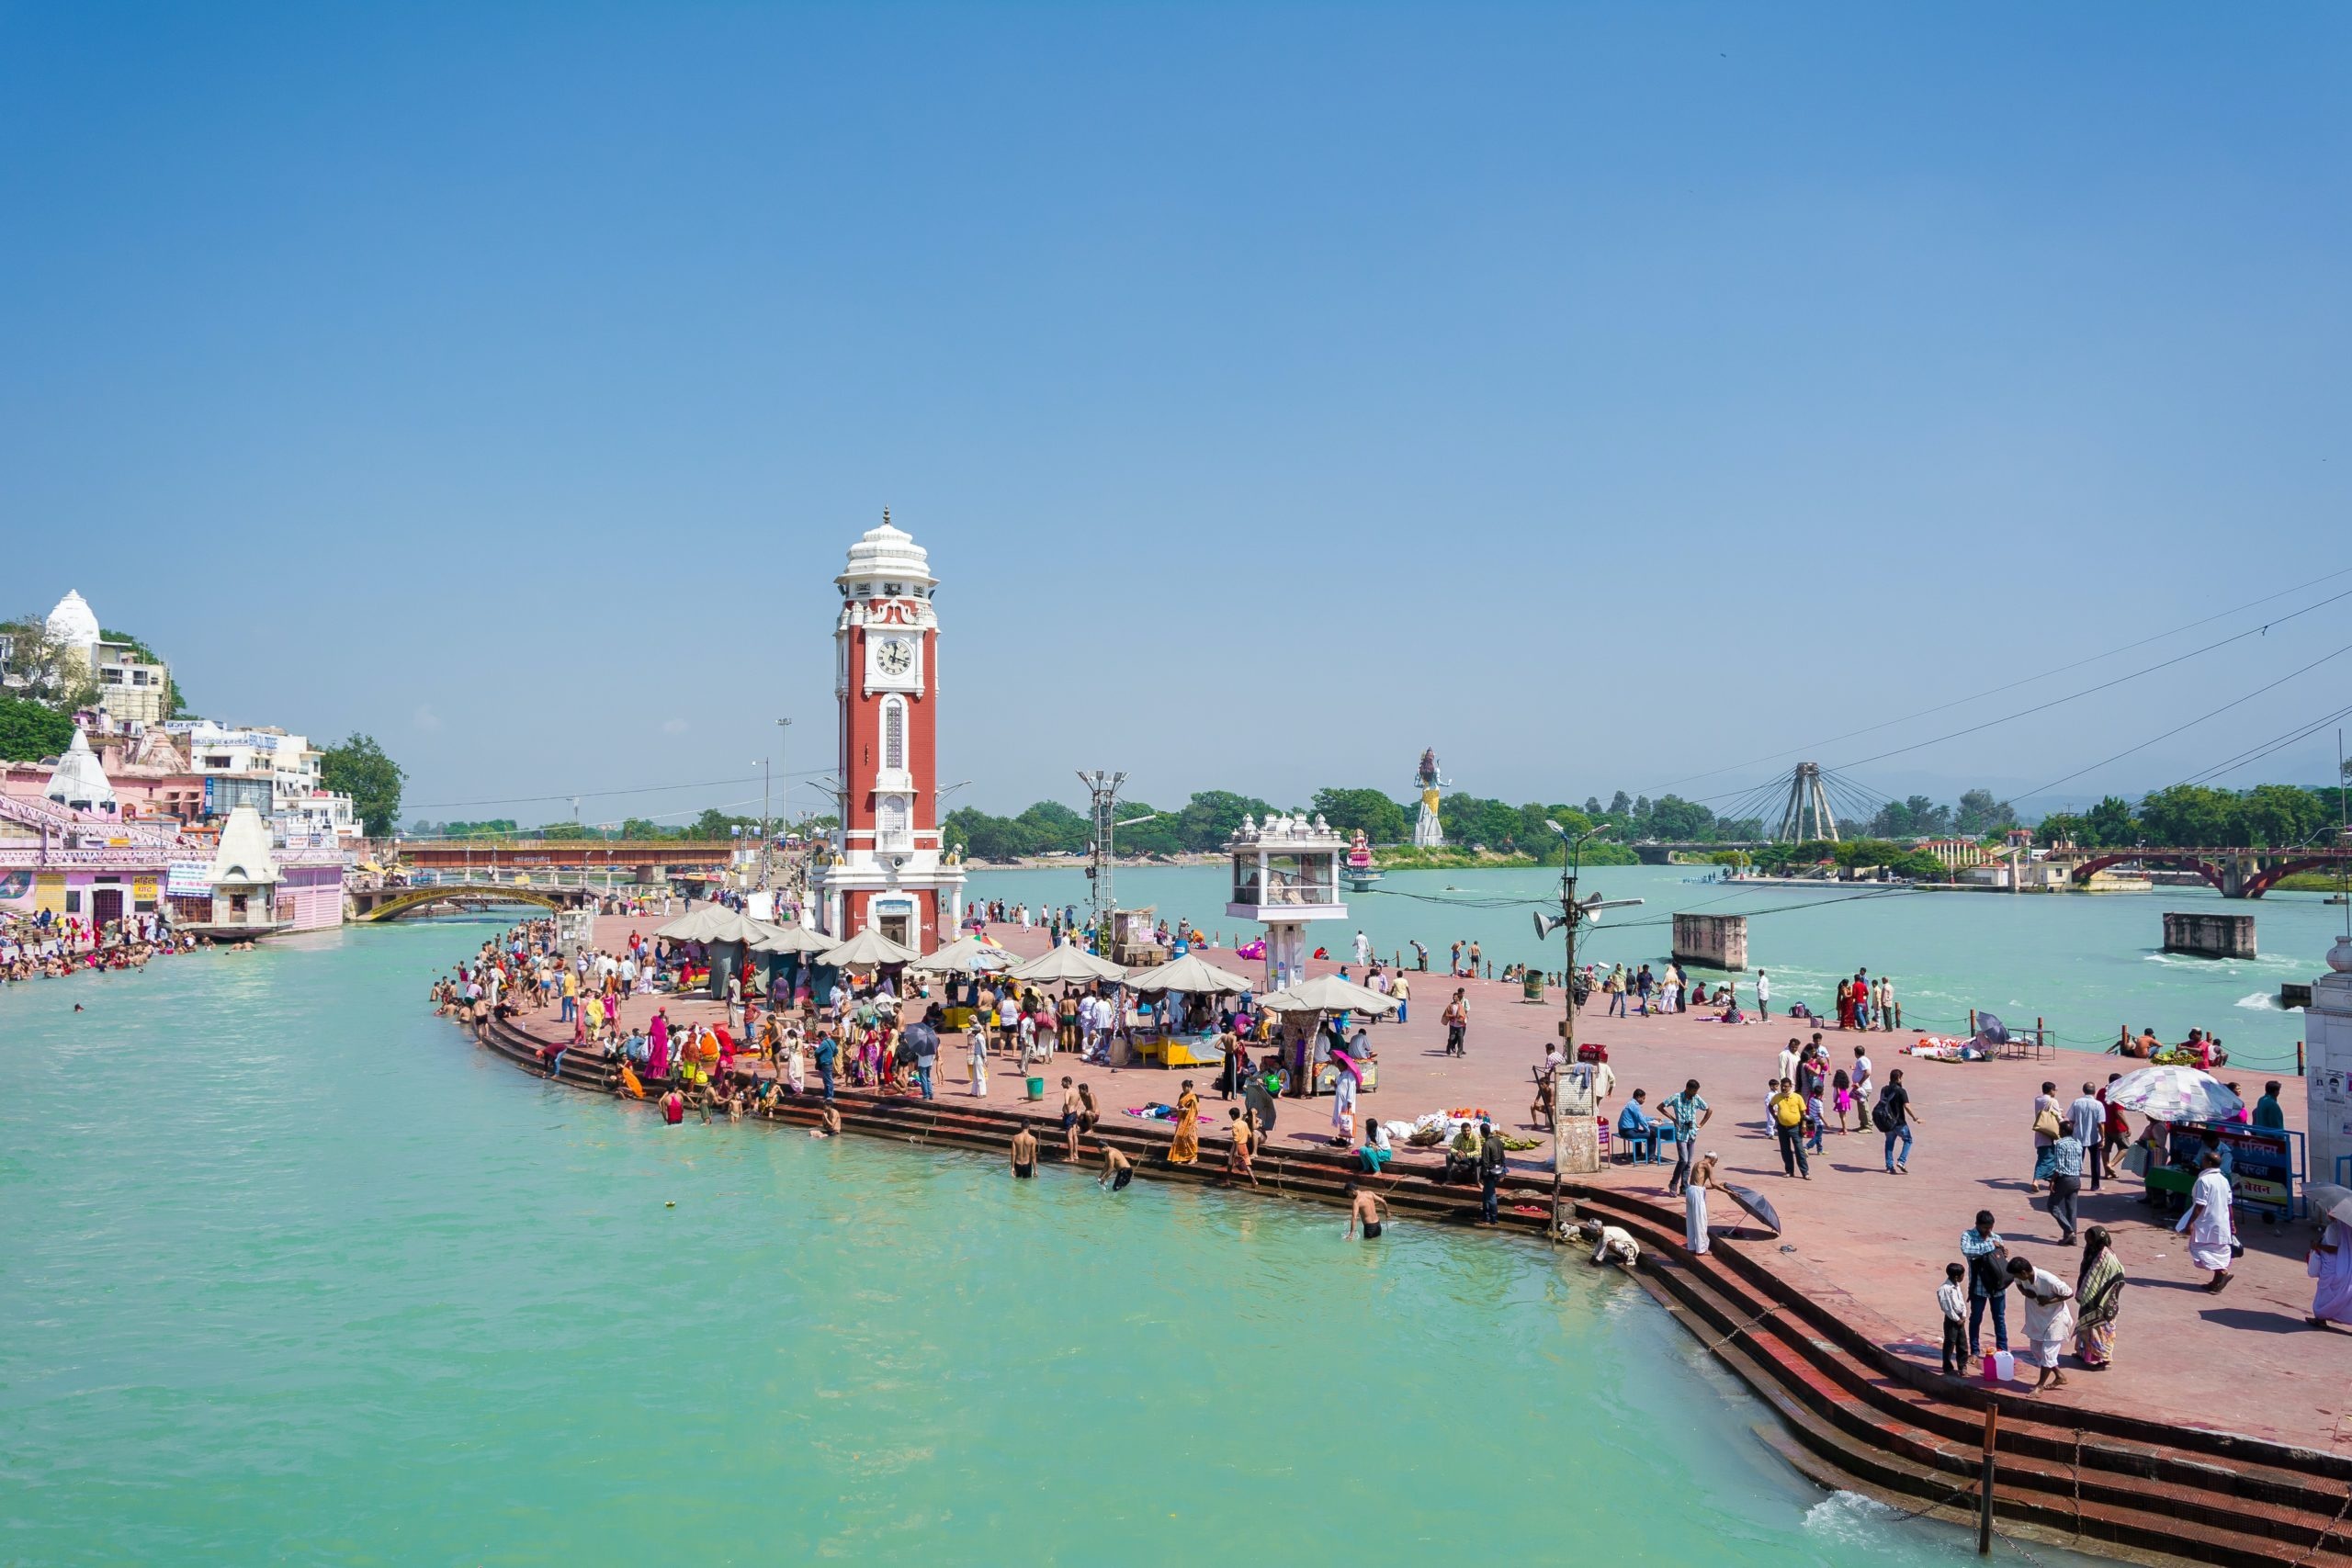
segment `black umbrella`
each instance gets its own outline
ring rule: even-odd
[[[1976,1016],[1977,1023],[1975,1039],[1985,1044],[1997,1046],[2007,1043],[2010,1039],[2010,1034],[2002,1021],[1996,1015],[1980,1010]]]
[[[1772,1203],[1762,1194],[1752,1189],[1739,1185],[1724,1184],[1722,1189],[1742,1208],[1776,1236],[1781,1234],[1781,1223]]]

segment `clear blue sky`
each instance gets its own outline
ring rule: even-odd
[[[797,772],[830,742],[831,574],[887,504],[944,579],[944,774],[996,810],[1076,791],[1071,768],[1118,765],[1156,803],[1218,784],[1295,801],[1321,782],[1404,788],[1424,744],[1466,788],[1521,800],[1642,790],[1999,684],[2349,566],[2352,10],[2105,6],[0,6],[0,507],[8,614],[80,588],[107,622],[154,641],[214,717],[382,739],[424,815],[560,817],[568,807],[441,803],[752,775],[779,713],[796,716]],[[1856,770],[1881,789],[2025,788],[2109,755],[2352,640],[2352,599],[2109,694]],[[2352,698],[2351,655],[2060,792],[2165,784]],[[2003,713],[2251,625],[2253,614],[1948,714],[1819,750],[1832,765]],[[757,797],[752,784],[587,803],[590,820]],[[1185,681],[1219,696],[1221,722],[1127,716],[1153,693]],[[2331,773],[2333,731],[2221,782]],[[1763,778],[1762,764],[1683,787],[1691,795]]]

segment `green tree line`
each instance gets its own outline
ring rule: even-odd
[[[1142,801],[1121,801],[1114,845],[1121,853],[1162,854],[1218,850],[1246,815],[1261,819],[1283,809],[1261,798],[1224,791],[1195,792],[1181,808],[1162,809]],[[1439,812],[1450,844],[1557,860],[1561,842],[1544,824],[1548,817],[1571,833],[1582,833],[1592,819],[1577,807],[1532,802],[1518,806],[1465,795],[1445,796]],[[1014,817],[995,816],[968,807],[951,813],[944,825],[948,839],[976,857],[989,860],[1086,852],[1092,837],[1091,819],[1081,811],[1050,801],[1035,803]],[[1306,805],[1287,807],[1290,812],[1320,817],[1341,835],[1362,829],[1374,844],[1396,844],[1410,839],[1412,818],[1405,806],[1374,788],[1318,788]],[[1631,862],[1634,854],[1621,845],[1601,841],[1588,845],[1584,858],[1589,863]]]
[[[2283,848],[2326,840],[2344,818],[2344,786],[2308,787],[2269,783],[2237,791],[2184,783],[2151,792],[2134,805],[2111,795],[2082,813],[2054,813],[2041,819],[2036,840],[2045,846],[2064,842],[2092,848],[2166,847],[2233,847]]]

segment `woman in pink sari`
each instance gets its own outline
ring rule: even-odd
[[[652,1077],[659,1079],[667,1077],[670,1062],[670,1039],[665,1010],[658,1010],[650,1026],[648,1070]]]

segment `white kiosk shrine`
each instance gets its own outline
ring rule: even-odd
[[[1340,868],[1349,842],[1322,819],[1271,814],[1261,827],[1248,816],[1227,840],[1233,874],[1231,897],[1225,909],[1228,917],[1262,922],[1266,928],[1264,974],[1267,991],[1283,989],[1306,978],[1306,923],[1317,920],[1345,920],[1349,912],[1340,895]]]
[[[2304,1022],[2309,1055],[2304,1079],[2307,1097],[2307,1169],[2310,1181],[2340,1183],[2352,1174],[2352,934],[2338,938],[2325,958],[2329,972],[2313,980]]]

